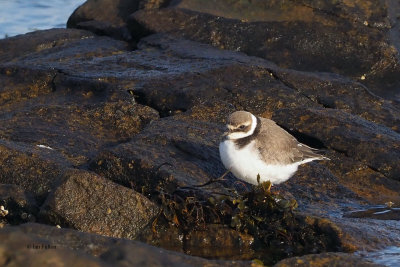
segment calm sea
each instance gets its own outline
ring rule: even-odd
[[[77,7],[85,2],[85,0],[0,0],[0,39],[10,36],[26,33],[32,31],[53,28],[65,28],[68,18]]]

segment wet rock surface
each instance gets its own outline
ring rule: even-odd
[[[33,238],[28,235],[18,232],[6,232],[2,228],[0,235],[2,241],[0,245],[0,264],[7,266],[7,265],[14,266],[21,266],[25,265],[29,262],[29,266],[60,266],[66,264],[73,266],[108,266],[97,259],[82,252],[78,252],[67,249],[59,248],[55,245],[51,245],[48,241],[40,238]]]
[[[281,265],[301,264],[306,265],[356,263],[360,259],[348,253],[336,253],[379,249],[386,246],[400,246],[400,235],[396,204],[400,202],[400,142],[399,79],[397,42],[393,35],[396,19],[388,9],[394,8],[394,2],[326,1],[218,1],[185,0],[181,1],[88,1],[74,12],[69,21],[68,26],[91,30],[63,29],[40,31],[0,41],[0,206],[0,235],[7,240],[1,248],[0,263],[11,262],[18,264],[29,260],[35,264],[51,258],[54,262],[99,266],[114,265],[204,265],[249,266],[255,258],[270,266],[285,258]],[[222,181],[203,185],[225,172],[218,153],[218,145],[227,115],[241,109],[275,120],[303,143],[322,150],[331,160],[301,166],[294,177],[269,191],[266,184],[251,188],[230,174]],[[58,249],[34,250],[26,248],[26,244],[56,245]],[[133,239],[177,252],[170,252],[127,239]],[[359,266],[373,266],[361,261]],[[42,224],[22,224],[34,221]]]
[[[0,235],[2,242],[0,245],[0,263],[13,266],[20,266],[26,264],[29,260],[30,266],[43,266],[71,264],[71,266],[168,266],[174,265],[185,266],[251,266],[250,262],[226,261],[208,260],[162,249],[151,246],[135,241],[131,241],[84,233],[75,230],[67,229],[59,229],[55,227],[47,226],[36,224],[25,224],[18,227],[6,227],[0,230]]]
[[[324,253],[320,254],[308,255],[301,257],[295,257],[288,259],[282,261],[274,265],[275,267],[296,266],[339,266],[354,266],[365,267],[372,266],[370,267],[377,266],[383,266],[385,265],[375,264],[369,261],[364,260],[362,257],[353,256],[348,254],[340,253]]]

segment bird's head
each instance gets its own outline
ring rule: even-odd
[[[224,133],[224,137],[227,139],[231,139],[233,140],[243,138],[252,135],[257,125],[257,120],[255,116],[249,112],[243,111],[237,111],[233,113],[228,117],[228,118],[226,126],[228,131]]]

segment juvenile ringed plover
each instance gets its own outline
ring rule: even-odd
[[[297,141],[298,140],[271,120],[255,116],[249,112],[243,111],[237,111],[229,115],[227,125],[228,130],[224,135],[224,139],[219,146],[220,157],[226,169],[232,172],[238,178],[249,183],[256,185],[258,184],[257,177],[259,175],[261,183],[269,180],[272,184],[278,184],[287,181],[297,170],[299,165],[316,160],[329,160],[328,158],[316,153],[316,149],[310,147]]]

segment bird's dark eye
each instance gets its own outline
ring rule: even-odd
[[[241,129],[241,130],[245,128],[245,125],[241,125],[240,127],[239,125],[239,129]]]

